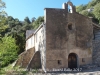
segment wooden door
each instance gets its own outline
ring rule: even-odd
[[[69,53],[68,60],[68,68],[72,69],[77,68],[77,58],[76,54],[72,53],[70,55]]]

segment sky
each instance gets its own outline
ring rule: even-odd
[[[68,1],[68,0],[1,0],[4,1],[6,3],[6,7],[5,11],[7,12],[8,16],[13,16],[11,17],[17,18],[21,21],[23,21],[25,17],[29,17],[30,21],[33,17],[38,18],[40,16],[44,16],[44,8],[62,8],[62,4]],[[73,4],[73,5],[78,6],[82,4],[86,4],[92,0],[70,0]]]

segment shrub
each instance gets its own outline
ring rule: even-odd
[[[2,67],[6,66],[10,63],[11,63],[16,60],[17,56],[18,56],[17,52],[16,48],[17,50],[17,47],[15,43],[15,39],[10,36],[8,37],[6,36],[2,38],[0,42],[0,66]]]

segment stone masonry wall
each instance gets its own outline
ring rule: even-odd
[[[94,33],[93,46],[93,63],[98,66],[100,66],[100,30],[94,29]]]
[[[100,40],[95,40],[97,41],[93,41],[93,63],[98,66],[100,66]]]
[[[68,55],[71,53],[76,53],[78,56],[78,65],[82,65],[91,63],[92,61],[92,42],[93,28],[92,23],[90,18],[89,20],[89,18],[79,14],[75,12],[71,13],[67,13],[69,12],[65,9],[59,9],[47,8],[45,9],[46,13],[46,17],[45,15],[46,23],[46,67],[49,68],[53,68],[53,67],[55,68],[68,67]],[[71,24],[72,25],[72,29],[70,30],[67,26]],[[85,60],[85,62],[82,62],[82,58],[86,59]],[[59,59],[61,62],[61,64],[58,64]]]
[[[16,62],[15,66],[19,66],[25,68],[27,67],[29,63],[32,58],[33,54],[34,56],[35,50],[36,49],[32,48],[30,49],[26,51],[25,51],[20,55],[19,56],[18,60]]]
[[[31,61],[28,66],[27,69],[37,69],[41,68],[41,60],[40,51],[37,51],[33,56]]]
[[[21,66],[23,59],[25,52],[24,52],[20,54],[15,64],[15,66]]]
[[[35,48],[32,48],[28,50],[27,49],[26,53],[25,53],[23,58],[21,67],[26,68],[30,61],[31,61],[32,57],[33,56],[35,52]]]

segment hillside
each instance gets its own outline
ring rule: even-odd
[[[100,0],[91,0],[88,4],[84,5],[82,4],[78,6],[76,6],[76,11],[79,12],[79,13],[89,17],[93,17],[93,21],[100,24]]]

